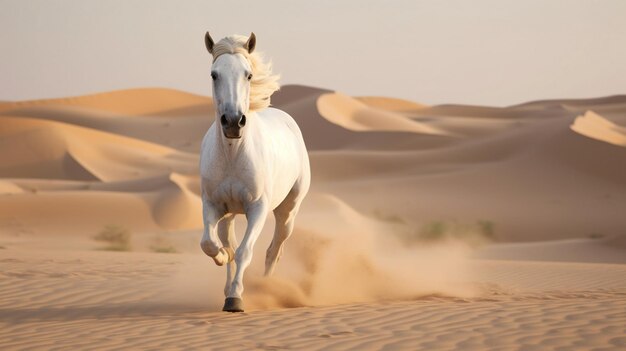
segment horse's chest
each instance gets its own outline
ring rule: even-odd
[[[229,175],[222,177],[216,177],[204,180],[205,186],[204,190],[208,196],[211,202],[220,207],[226,212],[231,213],[244,213],[246,205],[254,201],[260,197],[261,193],[260,187],[255,183],[254,179],[248,179],[244,176]]]

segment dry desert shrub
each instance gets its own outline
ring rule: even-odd
[[[94,238],[95,240],[107,243],[109,245],[100,249],[102,250],[113,251],[130,251],[131,249],[130,242],[131,234],[129,230],[119,225],[106,225]]]

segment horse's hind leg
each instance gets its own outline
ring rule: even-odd
[[[218,227],[218,233],[220,240],[226,249],[232,254],[231,257],[234,257],[234,252],[237,248],[238,245],[236,240],[234,224],[234,220],[235,216],[232,214],[228,214],[219,222]],[[236,269],[235,262],[234,260],[230,260],[227,264],[227,273],[226,282],[225,286],[224,291],[226,297],[232,283],[234,274]]]
[[[268,276],[272,275],[276,264],[282,254],[283,246],[284,243],[292,233],[294,227],[295,219],[304,196],[301,194],[294,188],[283,201],[274,211],[275,221],[275,229],[273,239],[266,252],[265,271],[265,275]]]

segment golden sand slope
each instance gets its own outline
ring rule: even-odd
[[[224,271],[199,252],[202,223],[197,168],[200,141],[213,120],[211,99],[168,89],[137,89],[63,99],[0,103],[0,349],[109,349],[116,348],[151,349],[223,347],[227,349],[457,349],[626,348],[626,280],[625,259],[626,149],[624,145],[626,97],[618,96],[598,99],[541,101],[502,108],[452,105],[427,106],[389,98],[354,98],[331,91],[301,86],[286,86],[271,99],[275,105],[291,114],[302,128],[312,161],[313,185],[274,278],[262,280],[263,253],[270,241],[274,223],[270,216],[260,238],[246,282],[246,314],[228,315],[218,312],[223,301]],[[106,252],[112,247],[93,238],[111,225],[129,232],[128,242],[116,247],[127,252]],[[240,234],[246,221],[238,219],[236,225]],[[500,243],[482,247],[492,239]]]
[[[626,146],[626,127],[620,127],[592,111],[588,111],[582,116],[577,117],[571,127],[571,129],[585,136],[619,146]]]
[[[439,135],[446,135],[447,133],[430,125],[409,119],[399,113],[392,111],[370,106],[358,100],[340,93],[335,93],[331,94],[324,94],[319,97],[317,103],[317,108],[321,116],[335,124],[354,131],[386,131],[409,132]],[[382,105],[386,107],[390,104]]]
[[[167,112],[183,110],[189,110],[195,108],[206,110],[206,105],[211,103],[211,99],[206,97],[171,89],[157,88],[147,89],[128,89],[75,97],[14,102],[0,102],[0,111],[18,110],[35,107],[53,107],[58,106],[71,107],[82,107],[90,110],[108,112],[126,115],[161,115]]]

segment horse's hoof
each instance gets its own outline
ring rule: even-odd
[[[233,297],[229,297],[225,299],[225,303],[223,309],[223,311],[230,312],[244,312],[243,307],[243,302],[241,298]]]
[[[222,266],[226,263],[233,261],[235,253],[234,252],[232,248],[228,247],[224,247],[220,248],[216,256],[212,257],[217,266]]]

